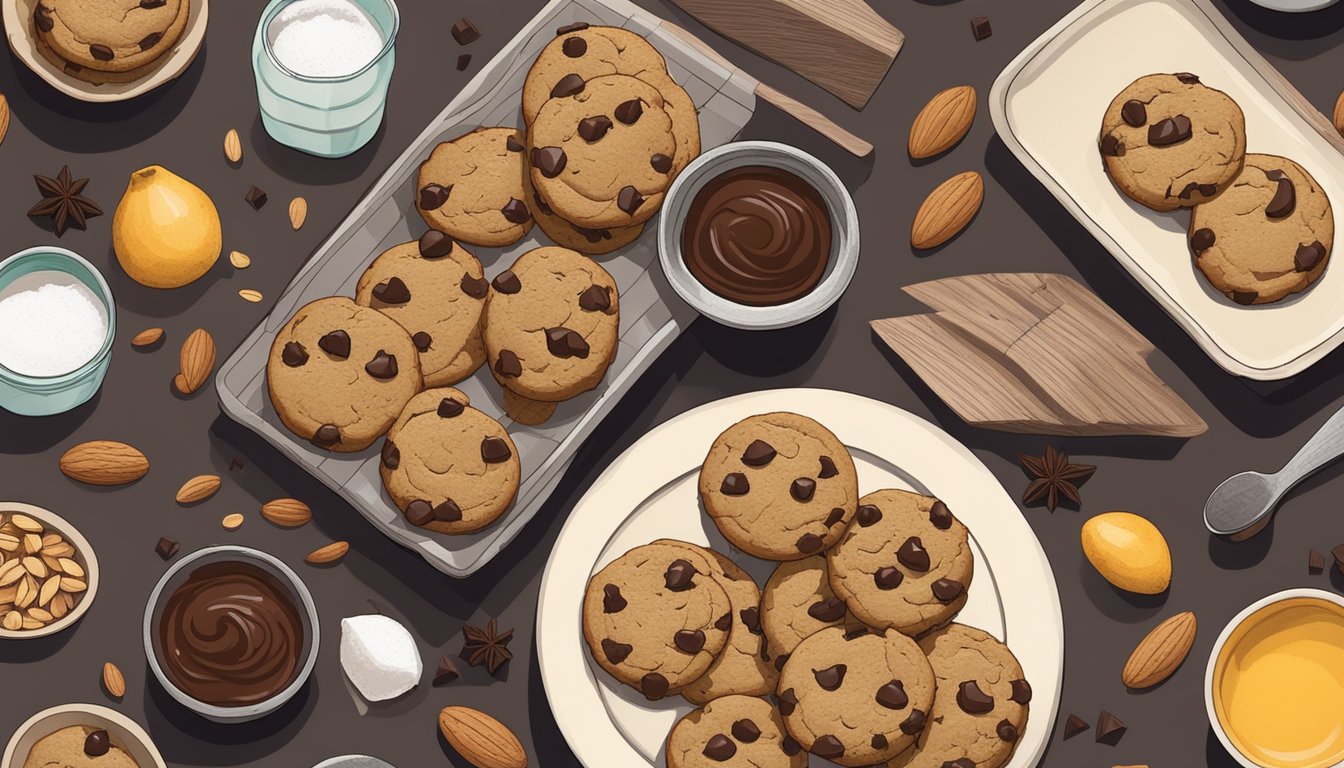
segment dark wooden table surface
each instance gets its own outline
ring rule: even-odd
[[[1187,442],[1156,439],[1056,440],[1056,444],[1100,469],[1084,489],[1081,511],[1024,509],[1052,561],[1064,607],[1067,659],[1060,723],[1072,711],[1091,721],[1106,707],[1130,726],[1115,748],[1056,733],[1043,765],[1053,768],[1124,765],[1234,766],[1207,726],[1202,695],[1203,668],[1216,633],[1235,612],[1266,593],[1297,586],[1344,587],[1339,576],[1307,576],[1306,551],[1344,541],[1337,500],[1338,468],[1319,474],[1290,498],[1277,525],[1251,542],[1235,545],[1209,538],[1199,518],[1203,500],[1222,477],[1245,468],[1278,469],[1334,410],[1344,392],[1344,357],[1334,354],[1294,382],[1254,388],[1220,371],[1020,165],[995,136],[983,101],[995,76],[1022,48],[1072,8],[1074,0],[875,0],[874,6],[907,34],[907,45],[868,108],[858,113],[808,83],[712,35],[661,0],[639,1],[702,34],[740,66],[816,107],[878,146],[872,159],[854,160],[768,105],[759,105],[745,136],[793,143],[830,162],[854,193],[862,221],[863,254],[857,277],[838,308],[799,328],[751,335],[699,320],[645,375],[593,436],[543,512],[493,564],[465,582],[449,579],[383,537],[340,500],[219,412],[211,387],[186,399],[170,391],[180,342],[194,327],[208,328],[227,355],[260,319],[307,257],[414,136],[542,4],[542,0],[401,0],[403,23],[386,124],[369,147],[342,161],[311,158],[275,144],[260,127],[248,50],[263,0],[215,0],[206,49],[180,81],[128,104],[92,107],[60,97],[10,56],[0,63],[0,87],[13,109],[13,123],[0,151],[0,253],[58,241],[102,267],[118,300],[119,330],[111,371],[98,397],[70,414],[37,420],[0,414],[0,496],[51,508],[76,523],[95,546],[105,574],[100,596],[80,625],[54,638],[0,644],[0,739],[36,710],[68,702],[108,703],[147,726],[171,766],[309,766],[336,754],[366,751],[403,768],[462,763],[437,737],[436,712],[447,704],[469,704],[493,713],[516,731],[539,766],[577,765],[555,725],[538,673],[532,633],[539,579],[555,536],[574,503],[610,461],[648,429],[698,404],[746,391],[806,385],[846,390],[893,403],[933,420],[971,448],[1016,496],[1026,484],[1015,455],[1043,450],[1049,439],[968,429],[870,335],[867,320],[919,310],[899,286],[938,277],[987,271],[1055,271],[1078,277],[1156,343],[1155,368],[1209,423],[1209,433]],[[185,551],[226,541],[263,548],[299,568],[318,601],[325,648],[310,686],[282,711],[250,726],[214,726],[177,707],[147,675],[139,624],[146,597],[165,566],[152,550],[160,535],[180,540]],[[250,253],[254,266],[235,274],[224,260],[205,280],[169,293],[142,288],[124,277],[110,251],[111,214],[132,170],[157,162],[194,181],[215,198],[224,221],[225,249]],[[369,598],[410,626],[431,668],[441,652],[458,652],[462,624],[494,618],[515,630],[514,659],[498,682],[473,668],[449,688],[422,687],[360,715],[342,677],[337,650],[340,617],[368,611]],[[1312,102],[1328,113],[1344,81],[1344,5],[1306,16],[1277,15],[1242,0],[1215,0],[1236,25]],[[1087,516],[1112,509],[1135,510],[1159,524],[1172,546],[1176,571],[1169,595],[1141,600],[1118,593],[1096,575],[1082,556],[1077,534]],[[938,182],[968,168],[985,173],[985,207],[967,232],[936,253],[914,254],[908,244],[909,223],[920,200]],[[1159,618],[1189,608],[1198,613],[1201,630],[1188,663],[1167,684],[1145,694],[1126,693],[1118,674],[1130,649]],[[970,136],[945,158],[913,165],[904,152],[908,124],[935,91],[964,82],[979,89],[981,110]],[[129,441],[147,452],[153,469],[134,486],[106,491],[78,485],[59,474],[56,459],[69,445],[96,437]],[[37,196],[31,174],[53,175],[67,162],[109,214],[59,240],[23,215]],[[259,503],[282,495],[304,499],[316,510],[313,525],[282,531],[259,518]],[[222,492],[202,506],[180,509],[172,495],[186,477],[211,471],[226,478]],[[459,74],[449,25],[466,14],[485,34],[468,47],[474,66]],[[304,554],[336,538],[351,541],[351,552],[340,566],[321,571],[302,564]],[[124,669],[129,689],[123,702],[109,702],[98,681],[105,660]],[[168,330],[168,345],[147,355],[130,349],[130,336],[155,324]],[[227,167],[219,149],[228,128],[239,129],[247,155],[240,169]],[[284,203],[296,194],[310,201],[308,221],[299,233],[289,229]],[[266,189],[272,201],[258,214],[242,201],[251,183]],[[994,37],[976,44],[967,20],[991,15]],[[219,522],[230,511],[249,516],[242,529],[228,534]],[[238,288],[258,288],[268,299],[256,306],[237,298]]]

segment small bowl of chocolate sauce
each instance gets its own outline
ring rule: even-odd
[[[675,291],[702,314],[734,328],[769,330],[797,325],[818,316],[838,300],[854,275],[859,255],[858,214],[850,194],[835,173],[820,160],[792,146],[771,142],[736,142],[708,151],[686,168],[669,191],[659,227],[659,245],[661,266]]]

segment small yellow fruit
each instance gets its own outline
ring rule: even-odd
[[[113,222],[113,246],[119,262],[128,275],[141,284],[155,288],[175,288],[187,285],[207,273],[219,257],[222,247],[222,230],[219,215],[211,198],[200,188],[160,166],[149,166],[133,173],[126,191],[117,207]]]
[[[1120,589],[1139,594],[1160,594],[1170,586],[1172,565],[1169,547],[1161,532],[1148,520],[1136,514],[1116,511],[1097,515],[1084,524],[1081,534],[1082,547],[1087,558],[1100,574],[1109,582]]]

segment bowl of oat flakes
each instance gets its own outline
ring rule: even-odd
[[[90,544],[71,524],[53,512],[30,504],[0,501],[0,639],[32,639],[51,635],[69,628],[86,613],[96,594],[99,581],[98,563]]]

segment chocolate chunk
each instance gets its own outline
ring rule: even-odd
[[[838,470],[833,460],[828,456],[822,455],[819,460],[820,466],[818,477],[820,479],[829,479],[838,475]]]
[[[142,52],[147,51],[157,45],[162,38],[162,33],[158,32],[148,34],[139,42],[139,46]]]
[[[1326,254],[1325,246],[1318,240],[1308,245],[1299,245],[1295,254],[1294,265],[1297,272],[1308,272],[1318,266]]]
[[[585,118],[579,122],[577,130],[581,138],[590,143],[598,141],[604,137],[613,126],[612,121],[607,116],[600,115]]]
[[[943,578],[935,581],[931,586],[931,590],[934,596],[943,603],[949,603],[955,600],[963,594],[964,590],[964,586],[961,582],[956,580]]]
[[[515,198],[511,198],[502,208],[501,211],[505,219],[510,222],[516,224],[522,224],[527,222],[531,219],[531,215],[525,203]]]
[[[843,664],[837,664],[825,669],[813,671],[814,677],[818,685],[823,689],[827,691],[835,691],[842,685],[847,669],[847,665]]]
[[[86,756],[93,757],[100,757],[107,754],[110,749],[111,744],[108,732],[102,729],[97,729],[89,732],[86,737],[83,747],[83,751]]]
[[[456,662],[448,655],[442,655],[433,678],[432,683],[433,687],[441,687],[450,683],[456,680],[460,677],[460,671]]]
[[[435,520],[446,522],[456,522],[462,520],[463,516],[462,512],[458,504],[452,499],[446,499],[441,503],[433,508],[433,513]]]
[[[151,9],[165,6],[168,0],[140,0],[139,6],[143,9]]]
[[[1000,739],[1006,742],[1015,742],[1018,738],[1019,734],[1017,728],[1005,718],[998,723],[996,727],[996,732]]]
[[[618,613],[628,606],[627,600],[623,597],[618,586],[610,583],[605,585],[603,590],[604,594],[603,601],[604,613]]]
[[[443,206],[447,201],[452,190],[452,185],[444,186],[437,184],[431,183],[422,188],[419,195],[419,207],[423,210],[435,210]]]
[[[1199,193],[1202,197],[1209,198],[1217,194],[1218,190],[1216,184],[1201,184],[1192,182],[1186,185],[1178,195],[1179,199],[1186,200],[1191,199],[1195,193]]]
[[[1190,119],[1182,114],[1161,120],[1148,128],[1148,145],[1156,147],[1170,146],[1188,140],[1192,134],[1192,127]]]
[[[411,293],[403,280],[398,277],[394,276],[387,280],[379,283],[373,288],[372,293],[373,298],[385,304],[405,304],[411,299]]]
[[[408,522],[415,526],[422,527],[435,520],[433,507],[427,501],[421,500],[414,500],[407,505],[404,514]]]
[[[662,675],[656,672],[646,674],[641,680],[640,690],[647,699],[651,701],[660,699],[667,695],[669,688],[669,684],[666,678]]]
[[[50,15],[50,10],[39,3],[36,7],[34,13],[34,22],[36,27],[42,32],[51,32],[54,27],[54,22]]]
[[[788,756],[793,756],[802,751],[801,745],[791,736],[786,735],[781,741],[781,750]]]
[[[482,439],[480,448],[482,460],[488,464],[504,462],[511,458],[513,454],[508,442],[502,438],[494,436],[487,436]]]
[[[992,34],[992,29],[989,18],[985,16],[971,18],[971,26],[973,37],[977,42],[989,38]]]
[[[748,445],[741,457],[742,463],[754,467],[761,467],[769,464],[776,456],[776,450],[767,442],[757,439]]]
[[[743,743],[753,743],[759,739],[762,733],[758,726],[752,720],[744,718],[736,721],[732,724],[731,731],[734,738]]]
[[[742,609],[739,613],[739,617],[743,625],[751,632],[755,634],[759,634],[761,630],[760,617],[760,612],[758,607],[752,606]]]
[[[1344,575],[1344,543],[1335,547],[1331,550],[1331,554],[1335,562],[1335,567]]]
[[[1191,237],[1190,243],[1192,251],[1197,255],[1201,254],[1216,243],[1216,235],[1211,229],[1205,228],[1199,228]]]
[[[960,683],[956,697],[957,704],[962,710],[970,714],[981,714],[991,711],[994,706],[994,698],[983,691],[975,680],[969,680]]]
[[[1292,180],[1284,173],[1278,170],[1273,170],[1266,173],[1268,180],[1277,182],[1277,188],[1271,200],[1265,207],[1265,214],[1268,219],[1275,220],[1286,218],[1294,212],[1296,203],[1295,186]]]
[[[245,201],[255,210],[259,210],[264,206],[268,199],[268,195],[262,190],[255,186],[250,186],[248,191],[245,196]]]
[[[155,551],[164,561],[169,560],[176,555],[180,548],[179,543],[171,539],[165,537],[161,537],[156,544]]]
[[[420,255],[425,258],[440,258],[450,255],[456,245],[451,238],[439,230],[430,229],[423,234],[419,240],[418,247]]]
[[[811,749],[811,753],[823,759],[832,760],[844,756],[844,748],[842,743],[835,735],[822,735],[815,740]]]
[[[875,524],[881,520],[883,516],[881,510],[877,506],[869,504],[859,505],[856,515],[856,519],[861,527],[868,527]]]
[[[610,290],[604,286],[592,285],[579,295],[579,307],[586,311],[596,311],[607,312],[611,305]]]
[[[793,498],[800,502],[806,502],[811,500],[815,492],[816,484],[814,480],[810,478],[796,478],[790,486],[790,493]]]
[[[909,699],[903,687],[903,683],[898,680],[892,680],[880,687],[876,693],[875,698],[877,703],[887,709],[898,710],[904,709],[909,704]]]
[[[380,349],[371,361],[365,365],[365,371],[372,377],[383,380],[395,378],[398,374],[398,367],[396,357]]]
[[[565,55],[570,58],[579,58],[585,55],[588,48],[588,44],[584,38],[577,36],[573,36],[564,40],[562,44],[562,50]]]
[[[506,139],[506,150],[513,152],[522,152],[526,147],[513,135],[509,135]]]
[[[90,53],[94,59],[101,61],[111,61],[114,57],[114,52],[110,47],[100,44],[93,44],[89,46]]]
[[[716,734],[707,741],[702,753],[710,759],[720,763],[733,757],[737,751],[737,747],[728,737],[723,734]]]
[[[643,104],[641,100],[637,98],[621,103],[614,111],[614,115],[622,124],[631,125],[637,122],[643,114]]]
[[[282,352],[282,362],[289,367],[298,367],[302,366],[308,362],[309,356],[304,346],[298,342],[291,341],[286,343]]]
[[[324,424],[317,429],[310,441],[316,445],[323,447],[329,447],[340,442],[342,437],[338,426],[331,424]]]
[[[437,408],[437,415],[442,418],[453,418],[459,416],[465,411],[465,407],[462,403],[455,399],[450,397],[444,397],[440,402]]]
[[[951,527],[954,520],[953,516],[948,508],[941,500],[935,501],[930,509],[929,516],[930,521],[938,530],[947,530]]]
[[[531,155],[531,164],[536,168],[547,178],[554,178],[564,171],[567,165],[567,156],[562,148],[553,146],[533,148]]]
[[[1325,560],[1322,553],[1314,549],[1309,549],[1308,562],[1308,571],[1312,574],[1319,574],[1323,572],[1325,568]]]
[[[807,614],[816,620],[827,623],[838,621],[844,617],[846,610],[845,604],[839,599],[835,597],[820,599],[807,608]]]
[[[805,533],[796,541],[795,546],[801,553],[810,554],[821,550],[824,544],[823,540],[815,534],[811,533]]]
[[[472,54],[462,54],[458,56],[456,67],[457,71],[465,71],[469,66],[472,59]]]
[[[577,357],[581,359],[586,359],[590,351],[590,347],[580,334],[573,330],[561,327],[546,329],[545,333],[548,351],[554,356],[560,358],[566,358]]]
[[[1125,145],[1115,136],[1111,134],[1107,134],[1101,138],[1100,145],[1100,149],[1103,155],[1117,157],[1124,156],[1126,151]]]
[[[673,158],[661,153],[656,153],[651,156],[650,163],[652,168],[658,173],[667,174],[673,169]]]
[[[714,625],[716,628],[722,631],[729,631],[732,625],[731,611],[723,615],[717,619]]]
[[[1175,77],[1183,84],[1195,84],[1200,83],[1200,78],[1196,75],[1186,72],[1175,73]]]
[[[674,636],[674,643],[679,650],[689,654],[695,654],[703,650],[706,640],[703,630],[681,630],[676,632]]]
[[[918,709],[913,709],[908,717],[899,726],[901,731],[908,735],[915,735],[921,733],[924,729],[927,723],[927,717],[926,713]]]
[[[899,548],[897,552],[898,561],[903,565],[912,570],[926,573],[930,567],[930,558],[919,537],[909,537]]]
[[[720,490],[724,495],[733,496],[740,496],[749,493],[749,483],[745,475],[741,473],[734,472],[727,475],[722,482]]]
[[[789,657],[789,654],[784,654],[777,657],[774,662],[773,665],[776,670],[781,672]]]
[[[1242,305],[1250,305],[1254,303],[1258,297],[1258,292],[1254,291],[1245,291],[1233,290],[1230,298],[1236,303]]]
[[[1143,102],[1131,99],[1123,105],[1121,113],[1122,118],[1129,126],[1136,127],[1146,124],[1147,120],[1146,106]]]
[[[626,659],[633,650],[633,646],[629,644],[621,643],[608,639],[601,640],[601,646],[608,661],[614,664],[620,664]]]
[[[617,201],[618,207],[627,214],[632,215],[644,204],[645,199],[634,186],[626,186],[621,189],[618,194]]]
[[[789,688],[779,694],[777,698],[777,706],[782,716],[790,716],[796,708],[798,701],[794,689]]]
[[[522,286],[520,280],[514,272],[510,269],[506,269],[495,277],[491,284],[497,292],[508,295],[515,294],[521,291]]]
[[[1090,729],[1090,724],[1080,718],[1074,714],[1069,714],[1064,729],[1064,738],[1067,739],[1085,732]]]
[[[1032,700],[1032,689],[1028,681],[1021,679],[1011,681],[1011,691],[1010,700],[1021,705],[1026,705]]]
[[[412,335],[412,340],[414,344],[419,352],[425,352],[429,350],[433,341],[432,337],[428,332],[420,331]]]
[[[895,566],[887,566],[878,569],[874,574],[874,582],[879,589],[887,590],[894,589],[900,586],[905,576]]]
[[[556,98],[571,97],[584,91],[586,85],[584,79],[577,74],[572,73],[563,77],[553,88],[550,94],[552,98]]]
[[[522,372],[521,362],[515,353],[510,350],[505,349],[500,351],[495,366],[495,371],[500,375],[506,377],[515,378],[521,376]]]
[[[694,576],[698,574],[693,565],[687,560],[678,558],[670,563],[665,573],[665,587],[671,591],[676,592],[684,591],[694,587]]]
[[[1106,710],[1102,710],[1099,715],[1095,739],[1097,743],[1104,743],[1114,747],[1127,731],[1127,726],[1114,715]]]
[[[488,294],[489,282],[482,277],[474,277],[465,272],[460,282],[460,287],[463,293],[472,298],[479,299],[485,298]]]
[[[845,510],[838,508],[833,508],[824,522],[824,525],[828,528],[838,524],[844,520],[845,514]]]
[[[556,35],[560,36],[588,29],[591,26],[585,22],[576,22],[557,28]]]
[[[550,207],[544,200],[539,193],[534,191],[534,202],[539,210],[545,214],[550,215],[554,215],[554,211]]]
[[[386,439],[380,453],[380,457],[383,465],[389,469],[395,469],[399,466],[400,458],[400,451],[390,439]]]
[[[455,22],[451,29],[451,33],[455,40],[461,45],[466,45],[480,38],[481,34],[479,30],[470,19],[464,17]]]

